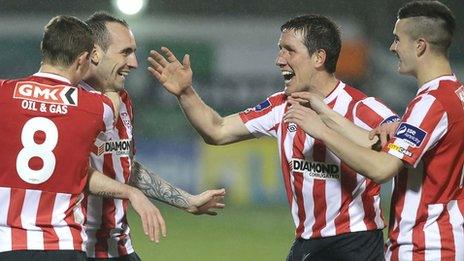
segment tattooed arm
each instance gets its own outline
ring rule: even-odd
[[[172,185],[157,175],[146,168],[140,163],[134,160],[133,162],[131,175],[130,184],[136,187],[146,195],[147,197],[164,202],[171,205],[185,210],[193,214],[199,215],[202,214],[216,215],[217,213],[211,210],[211,208],[222,208],[226,205],[220,202],[223,198],[225,191],[224,189],[214,190],[209,190],[197,195],[192,195],[183,190]]]
[[[153,241],[159,242],[160,233],[164,238],[166,235],[166,229],[164,220],[159,211],[145,196],[144,194],[137,189],[112,179],[95,170],[91,167],[89,167],[88,174],[88,181],[87,188],[90,193],[98,196],[115,198],[128,199],[131,203],[134,209],[140,216],[145,234]]]

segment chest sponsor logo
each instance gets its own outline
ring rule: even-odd
[[[395,137],[405,140],[405,141],[413,146],[418,147],[421,145],[427,133],[423,130],[407,123],[401,123],[396,132]]]
[[[98,147],[97,155],[99,156],[103,154],[106,154],[113,153],[117,155],[122,155],[126,156],[130,155],[131,145],[131,140],[119,140],[115,141],[107,141],[103,143],[99,146]]]
[[[341,177],[340,166],[336,164],[325,163],[325,162],[308,161],[300,159],[292,159],[290,163],[291,164],[291,168],[293,172],[299,172],[309,176],[316,179],[335,179],[339,180]]]
[[[54,85],[54,86],[33,82],[18,82],[15,87],[13,98],[33,101],[52,104],[68,105],[73,106],[78,106],[78,91],[76,87],[67,86],[63,85]]]
[[[397,151],[398,152],[409,157],[412,157],[413,155],[413,153],[406,149],[395,144],[391,143],[386,146],[391,150]]]

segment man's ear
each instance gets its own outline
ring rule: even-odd
[[[92,64],[96,65],[100,62],[101,56],[101,52],[102,52],[101,48],[94,44],[94,48],[93,48],[91,53],[90,56],[90,60]]]
[[[419,57],[423,55],[427,49],[428,47],[428,43],[425,39],[421,38],[419,38],[418,40],[417,38],[415,45],[416,43],[416,53],[417,57]]]
[[[315,64],[316,68],[324,68],[324,66],[327,56],[326,51],[323,49],[319,49],[313,53],[313,59],[315,59]]]

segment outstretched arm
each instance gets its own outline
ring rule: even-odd
[[[241,120],[238,114],[222,117],[213,109],[204,103],[192,87],[192,77],[193,73],[190,66],[190,58],[188,54],[184,56],[182,64],[167,47],[162,47],[161,50],[164,56],[158,52],[152,50],[148,59],[150,66],[148,69],[157,80],[170,92],[176,96],[187,118],[193,126],[208,144],[219,145],[226,144],[253,138]]]
[[[199,215],[203,214],[215,215],[218,214],[211,209],[219,209],[224,207],[225,205],[221,202],[225,194],[225,189],[209,190],[197,195],[192,195],[181,189],[175,187],[154,173],[150,171],[137,161],[133,161],[130,184],[140,189],[144,194],[150,198],[164,202],[171,205],[185,210],[193,214]]]
[[[89,167],[88,174],[89,175],[88,180],[87,188],[89,192],[95,195],[105,197],[127,199],[130,201],[133,208],[140,216],[145,234],[148,235],[151,241],[159,242],[160,233],[164,237],[166,237],[166,228],[164,220],[159,211],[143,194],[143,193],[135,188],[119,182],[104,175],[91,167]]]

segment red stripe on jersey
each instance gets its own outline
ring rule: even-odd
[[[362,195],[362,199],[364,210],[365,215],[364,218],[364,222],[366,225],[367,230],[372,230],[377,229],[377,224],[374,222],[376,214],[374,207],[374,195],[379,195],[380,193],[380,186],[374,182],[368,179],[365,180],[366,188]],[[382,212],[380,216],[383,221],[383,217]]]
[[[322,228],[326,226],[326,214],[327,206],[325,198],[326,198],[325,187],[325,180],[314,179],[313,192],[314,206],[314,210],[315,222],[313,225],[313,233],[312,238],[321,237],[321,232]],[[313,149],[313,157],[314,161],[325,162],[326,148],[325,144],[320,140],[315,139]]]
[[[356,188],[357,181],[356,176],[356,172],[351,169],[342,161],[340,165],[341,174],[341,178],[340,182],[341,188],[341,202],[352,202],[352,196],[351,192]],[[349,208],[350,204],[342,204],[339,214],[334,221],[337,234],[350,232],[350,223]],[[356,100],[352,100],[349,104],[347,110],[348,113],[344,117],[352,122],[353,122],[353,117],[352,113]]]
[[[370,128],[374,129],[375,128],[383,121],[383,117],[382,117],[369,107],[363,103],[361,101],[361,105],[357,106],[356,115],[357,118],[362,119],[363,122],[367,124]],[[347,111],[351,111],[350,109]],[[353,121],[352,119],[349,120]]]
[[[290,206],[292,206],[292,202],[293,198],[291,184],[291,172],[289,164],[287,161],[287,159],[285,147],[285,139],[281,139],[280,142],[281,142],[280,146],[281,154],[280,160],[281,162],[281,166],[283,177],[286,193],[288,201]],[[282,133],[282,137],[286,137],[288,130],[288,123],[286,123],[282,122],[282,126],[281,131]],[[288,107],[287,108],[286,106],[285,111],[287,111]]]
[[[453,232],[453,228],[450,222],[450,218],[448,210],[446,205],[444,205],[444,209],[441,216],[438,220],[438,225],[440,233],[441,243],[441,260],[455,260],[455,253],[456,249],[455,248],[456,245],[454,239]],[[461,248],[463,242],[460,242]]]
[[[416,218],[416,222],[412,230],[413,258],[413,260],[424,260],[425,258],[425,251],[424,253],[425,245],[425,237],[424,228],[425,222],[418,224],[420,219]],[[423,206],[419,206],[416,214],[425,213],[422,211],[426,211]],[[428,216],[427,214],[424,218],[424,221],[427,220]]]
[[[102,221],[100,229],[97,230],[96,235],[97,241],[95,245],[95,254],[96,258],[108,258],[108,239],[110,236],[110,232],[112,228],[114,228],[116,223],[114,215],[116,210],[116,207],[113,199],[103,198],[102,201],[102,214],[101,221]],[[104,157],[103,173],[109,177],[115,180],[116,174],[114,170],[112,158],[112,154],[105,154]]]
[[[342,190],[341,197],[341,202],[352,202],[352,197],[351,193],[356,187],[356,172],[354,171],[347,165],[342,161],[340,166],[341,172],[341,192]],[[350,232],[350,228],[349,204],[342,204],[339,215],[335,219],[336,233],[338,234]]]
[[[72,195],[69,201],[69,205],[67,209],[65,220],[65,221],[71,229],[70,229],[73,239],[73,245],[75,250],[85,250],[82,248],[83,240],[81,234],[83,227],[75,222],[74,211],[73,209],[76,205],[79,199],[77,195]]]
[[[54,204],[55,204],[56,194],[46,193],[41,193],[39,204],[37,211],[36,226],[41,227],[43,232],[44,240],[44,250],[55,250],[60,248],[58,243],[59,239],[54,229],[48,224],[52,224],[52,219]]]
[[[299,223],[297,228],[296,233],[299,238],[304,231],[304,223],[306,219],[306,215],[304,206],[303,187],[303,179],[304,181],[303,173],[292,172],[295,182],[294,187],[295,185],[296,202],[298,207],[298,211]],[[305,132],[299,128],[298,129],[293,141],[293,158],[304,159],[304,156],[302,152],[304,148],[304,143],[306,136]]]
[[[19,250],[27,248],[27,232],[22,228],[21,215],[22,207],[24,202],[25,196],[26,191],[22,189],[18,189],[12,188],[10,195],[10,202],[7,220],[7,224],[11,227],[12,239],[12,250]]]

